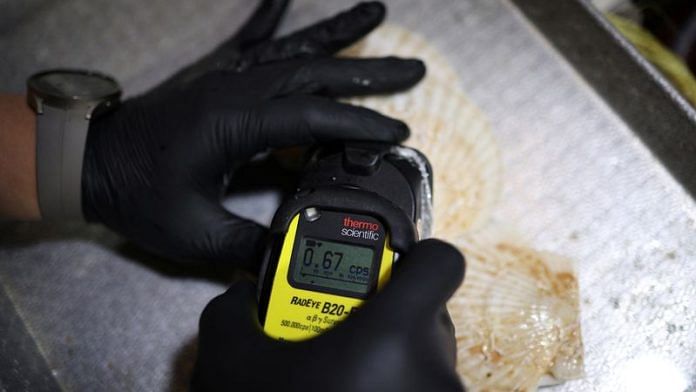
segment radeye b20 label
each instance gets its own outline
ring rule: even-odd
[[[366,297],[383,286],[390,277],[394,252],[388,247],[387,234],[381,222],[370,216],[332,211],[319,211],[315,209],[311,217],[301,212],[293,218],[285,236],[274,276],[264,323],[265,332],[275,338],[291,340],[302,340],[321,333],[357,310]]]

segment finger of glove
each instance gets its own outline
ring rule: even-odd
[[[350,45],[365,36],[383,21],[386,11],[384,5],[378,2],[366,2],[356,6],[335,16],[267,44],[256,48],[243,56],[242,64],[257,64],[303,56],[313,56],[330,55]]]
[[[222,42],[215,49],[180,71],[163,83],[156,89],[160,92],[165,91],[170,88],[180,87],[192,81],[209,72],[220,69],[234,68],[240,61],[240,53],[243,49],[256,44],[271,37],[275,31],[287,8],[290,0],[263,0],[249,19],[235,35]]]
[[[224,219],[219,222],[216,226],[217,233],[212,233],[215,243],[215,254],[216,260],[227,263],[234,262],[240,267],[257,274],[261,265],[261,259],[268,230],[266,228],[251,220],[242,218],[233,214],[227,213]]]
[[[236,282],[223,294],[216,297],[208,303],[201,315],[199,323],[199,334],[200,344],[223,345],[223,342],[232,341],[236,345],[235,349],[240,349],[239,344],[249,344],[253,349],[253,343],[263,340],[257,313],[256,286],[245,278]]]
[[[212,256],[218,261],[225,263],[231,262],[240,267],[255,274],[259,271],[264,247],[267,235],[267,229],[259,224],[247,219],[232,214],[220,207],[220,212],[221,218],[214,226],[214,232],[208,231],[208,236],[210,237],[213,248],[211,250]]]
[[[254,286],[248,280],[241,280],[236,282],[223,294],[216,297],[208,303],[203,311],[199,320],[199,326],[197,358],[191,381],[191,390],[198,391],[207,391],[222,387],[228,379],[234,377],[240,363],[245,363],[256,347],[259,336],[258,328],[254,328],[256,303],[254,296]],[[221,377],[219,373],[224,373],[228,377]]]
[[[244,49],[248,47],[259,43],[272,37],[278,26],[280,21],[285,13],[290,2],[289,0],[263,0],[249,19],[238,32],[235,37],[240,48]]]
[[[196,255],[207,260],[227,264],[232,264],[254,273],[258,272],[267,233],[267,229],[253,221],[240,217],[229,212],[212,197],[201,195],[193,195],[194,199],[184,205],[191,206],[185,211],[178,211],[181,216],[179,232],[186,233],[187,237],[192,240]]]
[[[365,59],[328,58],[319,59],[308,63],[300,68],[288,85],[289,90],[320,94],[334,97],[341,96],[353,96],[394,92],[406,89],[414,85],[424,77],[426,67],[422,61],[415,59],[401,59],[393,57]]]
[[[199,68],[205,65],[207,71],[226,68],[239,61],[239,53],[245,48],[267,39],[274,33],[288,6],[290,0],[263,0],[249,19],[236,34],[220,44],[211,52],[197,62]]]
[[[465,264],[463,256],[456,248],[442,241],[434,239],[428,239],[417,244],[396,263],[391,279],[382,291],[366,304],[364,313],[379,312],[382,320],[390,318],[396,321],[406,321],[412,322],[418,318],[437,314],[454,292],[461,284],[464,276]]]
[[[399,142],[408,137],[409,131],[408,126],[401,121],[387,117],[369,109],[337,102],[321,97],[300,95],[277,99],[270,101],[247,117],[247,124],[241,125],[252,133],[248,141],[253,152],[259,152],[271,148],[277,148],[345,140],[376,141],[394,143]]]

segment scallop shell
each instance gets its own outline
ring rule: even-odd
[[[484,223],[491,214],[499,191],[499,166],[489,162],[498,160],[499,156],[494,143],[478,143],[477,140],[485,140],[489,135],[485,127],[476,125],[472,122],[468,134],[453,132],[452,122],[429,113],[421,112],[409,117],[409,123],[413,125],[413,136],[406,144],[418,149],[428,157],[433,169],[434,181],[434,235],[445,238],[454,238],[464,230],[476,227]],[[456,149],[440,147],[449,143],[456,146]]]
[[[340,56],[349,57],[378,57],[383,56],[416,57],[426,61],[429,68],[429,75],[434,79],[445,85],[456,83],[458,86],[460,80],[458,74],[450,65],[446,58],[422,37],[402,27],[392,24],[382,24],[365,38],[340,52]]]
[[[406,144],[422,151],[430,159],[434,174],[434,231],[436,235],[456,242],[467,258],[467,275],[463,284],[448,304],[455,326],[458,345],[458,371],[468,388],[474,391],[521,391],[534,390],[540,385],[581,377],[583,370],[583,357],[580,330],[577,280],[568,259],[550,253],[540,252],[525,246],[508,230],[500,229],[507,226],[487,224],[502,189],[500,156],[496,141],[483,115],[464,95],[459,78],[444,56],[415,34],[393,25],[379,28],[362,41],[345,51],[343,55],[372,57],[390,55],[421,58],[427,63],[428,71],[423,81],[408,91],[387,96],[354,97],[347,102],[369,107],[390,116],[402,119],[411,126],[412,134]]]
[[[371,108],[391,117],[399,118],[409,124],[413,135],[405,144],[421,151],[428,157],[434,172],[435,221],[434,234],[441,237],[452,238],[466,230],[482,226],[488,220],[501,191],[501,162],[496,141],[484,115],[468,100],[461,90],[459,79],[445,58],[418,36],[399,27],[387,25],[379,28],[355,45],[345,50],[342,54],[358,57],[370,57],[392,55],[407,57],[418,57],[424,60],[428,68],[425,78],[413,88],[405,92],[384,96],[371,96],[350,98],[346,102]]]
[[[479,232],[462,237],[456,244],[467,257],[467,271],[464,283],[449,302],[448,307],[456,328],[458,356],[458,371],[471,391],[533,391],[540,385],[578,378],[583,375],[583,349],[580,330],[578,292],[577,280],[570,260],[554,254],[537,251],[521,245],[498,230],[488,228],[485,233]]]

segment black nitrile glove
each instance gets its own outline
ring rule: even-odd
[[[421,61],[391,58],[375,59],[342,59],[330,57],[333,53],[363,37],[383,20],[386,9],[379,3],[365,3],[325,21],[277,40],[269,40],[288,2],[266,0],[239,33],[203,59],[146,94],[126,101],[116,110],[92,121],[88,137],[83,174],[83,209],[87,220],[101,222],[148,250],[173,259],[222,261],[257,272],[265,231],[263,227],[229,213],[219,203],[232,171],[257,153],[273,148],[347,139],[400,142],[410,133],[405,124],[367,109],[335,102],[328,97],[391,92],[411,87],[421,79],[425,70]]]
[[[454,247],[437,240],[424,240],[397,262],[390,282],[356,312],[334,328],[315,338],[299,342],[277,341],[265,335],[258,321],[255,285],[247,281],[239,281],[224,294],[212,300],[203,312],[200,322],[198,356],[192,382],[192,391],[267,391],[308,392],[319,391],[344,392],[431,392],[463,391],[463,387],[455,370],[456,346],[453,326],[445,307],[446,302],[461,283],[464,275],[464,259]]]

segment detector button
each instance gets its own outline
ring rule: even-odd
[[[380,159],[380,155],[378,151],[372,151],[365,149],[350,147],[349,146],[345,148],[344,159],[345,170],[353,174],[364,175],[369,175],[375,172],[379,165]]]
[[[304,210],[304,215],[307,221],[312,222],[316,221],[317,220],[321,217],[321,214],[317,208],[311,207]]]

